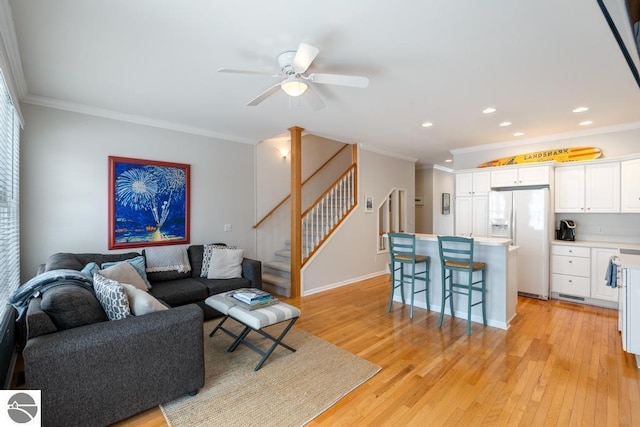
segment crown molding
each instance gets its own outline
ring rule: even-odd
[[[221,134],[208,129],[189,126],[183,124],[161,120],[153,119],[143,116],[123,113],[111,110],[94,107],[82,104],[64,101],[53,98],[31,95],[26,95],[22,101],[26,103],[51,108],[99,117],[126,122],[175,131],[229,141],[255,145],[258,141],[250,140],[233,136]]]
[[[433,169],[435,169],[449,173],[453,173],[455,172],[453,169],[441,166],[436,164],[436,165],[433,166]]]
[[[372,146],[367,146],[361,143],[359,145],[361,149],[365,150],[366,151],[372,152],[383,155],[408,161],[415,163],[418,161],[418,160],[419,159],[406,156],[400,155],[399,154],[386,151],[371,147]]]
[[[616,125],[587,129],[562,133],[546,135],[538,137],[534,137],[526,139],[521,139],[504,142],[487,144],[449,150],[453,155],[460,154],[478,152],[489,150],[546,142],[582,137],[586,137],[596,135],[640,129],[640,121]]]

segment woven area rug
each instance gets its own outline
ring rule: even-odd
[[[208,335],[219,321],[215,319],[204,323],[205,384],[194,397],[185,396],[160,406],[169,425],[174,427],[191,426],[301,426],[308,422],[377,373],[380,367],[298,328],[293,327],[283,341],[297,350],[293,353],[279,346],[256,373],[253,369],[262,356],[241,344],[232,354],[226,351],[232,342],[232,338],[219,330],[211,339]],[[253,331],[249,336],[249,340],[263,349],[268,348],[270,342]],[[231,319],[224,324],[236,333],[242,328]],[[276,325],[266,330],[277,336],[283,325]]]

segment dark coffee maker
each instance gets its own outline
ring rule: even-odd
[[[557,233],[557,239],[560,240],[571,241],[575,241],[575,233],[576,225],[573,220],[560,220],[560,227]]]

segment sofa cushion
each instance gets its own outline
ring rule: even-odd
[[[155,283],[150,292],[156,298],[165,302],[173,307],[183,305],[201,300],[203,300],[208,297],[208,291],[206,286],[194,279],[190,278],[173,280]]]
[[[116,281],[107,278],[97,273],[94,276],[94,284],[95,294],[102,307],[106,313],[109,320],[120,320],[131,316],[128,299],[125,291],[122,285]]]
[[[71,269],[80,271],[89,263],[94,262],[99,265],[108,262],[122,261],[140,256],[140,254],[135,252],[127,252],[129,253],[111,254],[85,253],[57,253],[52,255],[48,258],[43,271],[46,271],[60,269]]]
[[[126,262],[131,264],[136,270],[145,282],[146,286],[150,289],[151,285],[147,278],[146,271],[146,266],[145,259],[142,255],[137,256],[137,257],[121,261],[111,262],[106,262],[101,264],[101,269],[106,269],[115,265],[121,262]]]
[[[99,322],[106,321],[108,317],[93,292],[80,286],[72,285],[61,285],[49,289],[42,294],[42,299],[40,303],[41,308],[52,320],[58,330],[64,330]]]
[[[244,277],[239,278],[229,279],[211,279],[201,278],[195,279],[208,289],[208,296],[237,289],[242,288],[247,288],[251,287],[251,281]]]
[[[134,316],[138,316],[168,309],[168,307],[163,304],[145,290],[142,290],[132,285],[125,283],[121,283],[127,295],[130,311]]]
[[[134,266],[127,262],[121,262],[104,269],[97,272],[102,276],[120,283],[124,283],[129,284],[143,291],[147,292],[148,290],[146,283],[142,278]]]
[[[209,268],[207,275],[207,278],[212,279],[225,279],[240,278],[242,275],[242,267],[241,267],[244,251],[241,249],[213,248]]]

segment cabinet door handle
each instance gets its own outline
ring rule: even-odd
[[[572,279],[569,279],[568,282],[571,283],[572,283]]]
[[[572,260],[569,260],[570,265],[572,262]]]

